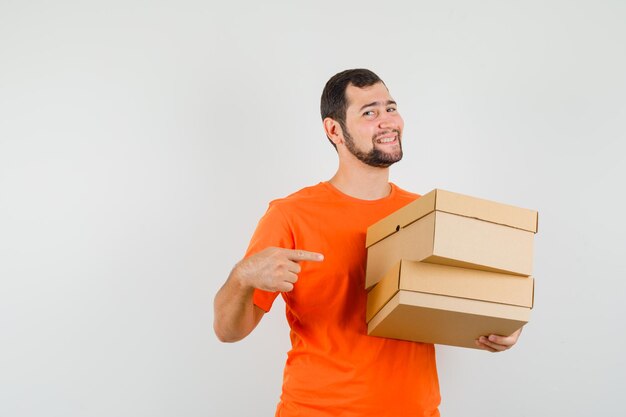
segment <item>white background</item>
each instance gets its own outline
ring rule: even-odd
[[[619,416],[625,379],[624,295],[626,288],[624,198],[626,119],[626,2],[620,1],[296,1],[0,1],[0,416],[272,416],[279,394],[283,364],[289,344],[282,303],[278,303],[249,338],[237,344],[219,344],[212,331],[212,298],[235,262],[241,258],[256,223],[271,200],[333,176],[337,157],[322,132],[318,100],[326,80],[341,69],[368,67],[384,78],[405,120],[404,160],[392,168],[392,182],[420,194],[437,187],[539,210],[540,226],[535,249],[536,299],[532,318],[515,349],[503,354],[445,347],[437,348],[445,416]]]

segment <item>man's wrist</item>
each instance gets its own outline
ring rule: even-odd
[[[230,275],[230,279],[233,280],[235,285],[243,292],[253,292],[255,288],[251,281],[250,276],[248,272],[245,263],[245,259],[237,263],[232,270]]]

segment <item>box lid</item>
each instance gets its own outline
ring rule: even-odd
[[[401,260],[401,272],[399,289],[427,293],[451,296],[458,298],[471,299],[490,302],[532,308],[533,302],[534,278],[500,273],[427,263]]]
[[[367,322],[399,291],[407,291],[446,296],[455,298],[473,300],[529,308],[533,308],[534,296],[534,279],[530,277],[524,277],[508,274],[484,271],[414,261],[400,260],[368,294],[366,317]]]
[[[537,232],[538,212],[533,210],[522,208],[438,189],[435,189],[372,225],[367,229],[366,248],[370,246],[416,221],[435,210],[477,219],[529,231],[535,233]]]

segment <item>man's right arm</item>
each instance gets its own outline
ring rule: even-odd
[[[312,252],[270,247],[237,263],[231,272],[225,283],[216,295],[214,302],[214,330],[219,340],[223,342],[235,342],[244,338],[257,326],[265,312],[253,303],[254,290],[258,289],[271,292],[288,292],[292,290],[298,278],[301,268],[298,262],[305,261],[323,261],[323,255]]]

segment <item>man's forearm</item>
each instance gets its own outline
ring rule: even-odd
[[[235,267],[225,283],[215,296],[214,305],[214,330],[219,340],[223,342],[235,342],[244,338],[255,328],[263,313],[261,310],[254,306],[253,299],[254,287],[246,286],[237,276]]]
[[[233,342],[243,339],[254,329],[265,313],[262,309],[253,304],[254,288],[270,292],[291,292],[301,270],[299,262],[322,262],[324,258],[322,254],[303,250],[297,250],[274,247],[269,247],[239,262],[232,270],[225,284],[218,292],[214,301],[214,330],[220,340],[226,342]]]

